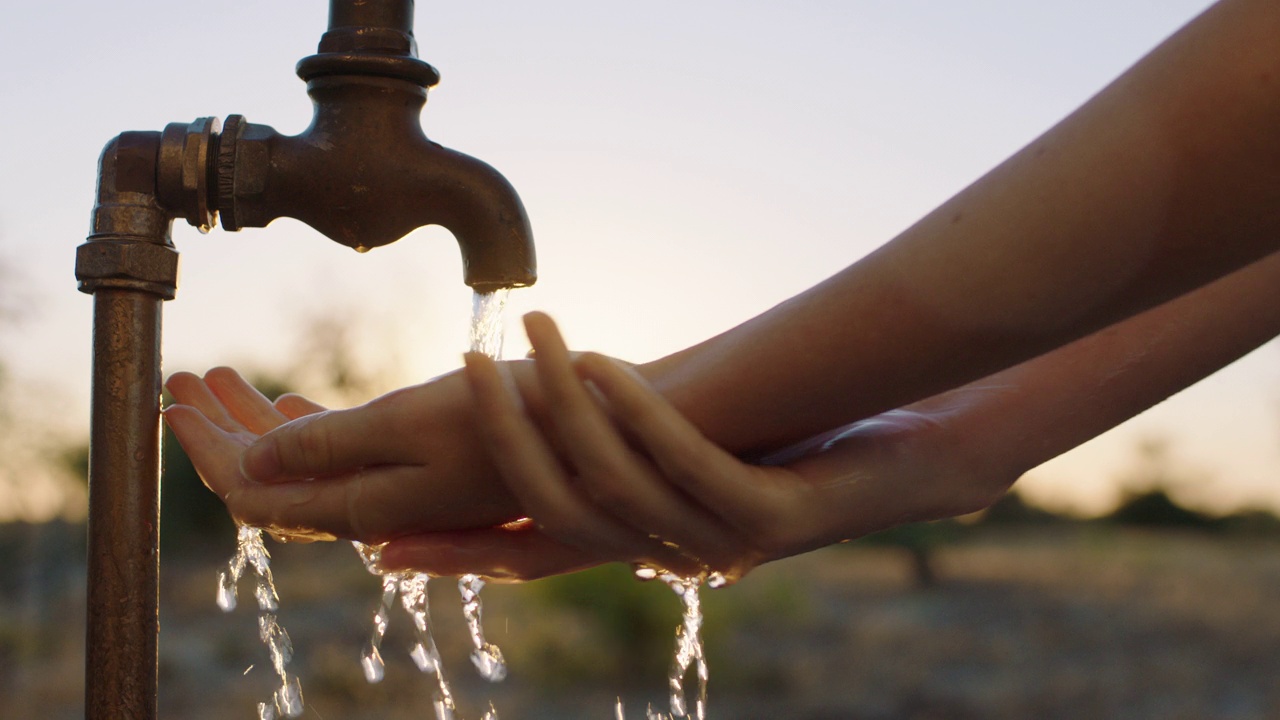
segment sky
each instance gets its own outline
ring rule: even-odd
[[[1066,115],[1209,3],[1204,0],[1080,0],[1070,3],[1017,0],[839,0],[610,3],[562,0],[419,3],[415,28],[421,56],[442,72],[422,118],[431,139],[485,160],[505,174],[524,198],[537,241],[540,283],[511,297],[508,356],[526,347],[513,319],[533,308],[558,318],[571,344],[637,361],[650,360],[721,332],[827,277],[887,241]],[[301,132],[310,118],[309,100],[292,67],[314,49],[328,17],[322,2],[229,0],[218,5],[152,0],[16,4],[0,28],[0,264],[10,268],[0,292],[20,299],[21,320],[0,330],[0,356],[23,387],[38,388],[54,415],[72,427],[87,427],[91,300],[74,289],[74,250],[86,236],[99,151],[117,133],[237,113],[286,133]],[[471,302],[453,238],[439,228],[423,228],[391,246],[360,256],[294,221],[278,220],[268,228],[207,234],[175,224],[182,265],[178,298],[165,306],[165,370],[294,365],[300,327],[324,314],[343,318],[357,330],[370,364],[391,362],[408,384],[459,366]],[[1262,502],[1280,508],[1280,352],[1273,344],[1144,416],[1032,473],[1023,483],[1032,496],[1064,507],[1103,510],[1144,437],[1166,437],[1177,461],[1207,477],[1189,493],[1222,509]]]

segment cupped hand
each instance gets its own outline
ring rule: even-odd
[[[500,482],[476,438],[470,390],[460,372],[424,384],[399,390],[349,410],[327,410],[293,394],[284,396],[273,405],[231,369],[217,368],[202,378],[188,373],[177,373],[165,384],[178,404],[169,407],[164,414],[207,486],[220,496],[237,522],[266,528],[280,535],[347,538],[373,544],[410,533],[492,526],[519,518],[518,509]]]
[[[527,580],[614,560],[656,566],[687,575],[716,571],[732,579],[765,562],[849,539],[905,522],[946,517],[971,510],[974,486],[991,486],[981,497],[996,498],[1014,478],[984,476],[958,453],[948,431],[967,399],[959,395],[910,409],[888,412],[816,439],[767,465],[744,462],[709,441],[629,367],[597,353],[570,356],[551,318],[535,313],[525,319],[534,354],[541,407],[536,419],[526,411],[507,367],[479,355],[467,355],[466,375],[474,394],[480,434],[491,459],[531,522],[494,528],[400,538],[383,548],[382,562],[388,569],[413,568],[439,574],[479,573],[499,579]]]
[[[243,451],[263,434],[293,419],[326,411],[324,407],[295,394],[284,395],[273,404],[231,368],[210,369],[203,378],[188,372],[175,373],[165,384],[175,401],[163,411],[166,421],[184,448],[206,486],[222,498],[237,521],[259,526],[291,539],[334,539],[331,534],[310,528],[279,523],[260,513],[244,513],[237,511],[248,503],[255,507],[289,507],[311,501],[312,495],[307,488],[296,485],[265,487],[243,481],[239,465]]]

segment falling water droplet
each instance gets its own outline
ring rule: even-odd
[[[363,254],[369,252],[370,248],[361,244],[357,244],[354,248],[357,253]]]
[[[280,686],[273,694],[271,703],[258,703],[259,720],[275,720],[282,714],[286,717],[296,717],[303,712],[303,702],[299,678],[286,672],[293,655],[293,648],[287,632],[277,619],[279,600],[270,568],[270,556],[263,543],[263,533],[261,529],[241,525],[237,534],[237,549],[226,570],[219,573],[217,601],[219,607],[228,612],[236,607],[236,584],[246,568],[252,568],[255,576],[255,597],[258,607],[259,637],[266,647],[274,670],[280,681]]]
[[[367,682],[371,684],[375,684],[381,682],[385,676],[385,663],[378,648],[368,644],[364,653],[361,658],[361,666]]]
[[[293,718],[300,716],[303,711],[303,698],[299,679],[295,675],[277,690],[277,703],[286,717]]]
[[[465,574],[459,577],[458,585],[463,604],[463,612],[473,646],[471,659],[481,677],[491,682],[499,682],[506,678],[507,670],[500,648],[486,641],[482,625],[482,606],[479,595],[486,582],[475,574]]]
[[[237,604],[237,597],[236,584],[229,571],[224,570],[219,572],[216,600],[218,607],[224,612],[230,612],[234,610]]]

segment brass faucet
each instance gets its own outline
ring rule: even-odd
[[[292,138],[237,115],[170,124],[161,132],[124,132],[109,142],[100,157],[97,196],[87,242],[78,248],[76,270],[81,290],[94,295],[93,387],[90,474],[88,613],[86,656],[86,718],[155,718],[157,683],[159,492],[160,304],[176,293],[178,257],[170,236],[172,221],[182,219],[206,232],[220,220],[226,230],[265,226],[278,217],[295,217],[338,242],[361,251],[391,243],[421,225],[438,224],[454,233],[462,253],[465,283],[478,291],[531,285],[537,277],[530,224],[519,197],[506,179],[489,165],[428,140],[418,120],[429,89],[440,80],[436,69],[416,57],[412,0],[331,0],[329,24],[317,51],[296,66],[316,107],[311,126]]]

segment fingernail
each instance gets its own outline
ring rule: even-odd
[[[240,459],[240,471],[243,477],[251,481],[260,482],[275,478],[281,473],[281,469],[276,449],[273,442],[260,440],[245,450]]]
[[[535,342],[548,327],[554,327],[554,323],[549,316],[542,312],[538,311],[533,311],[524,315],[522,319],[527,335],[531,342]]]

